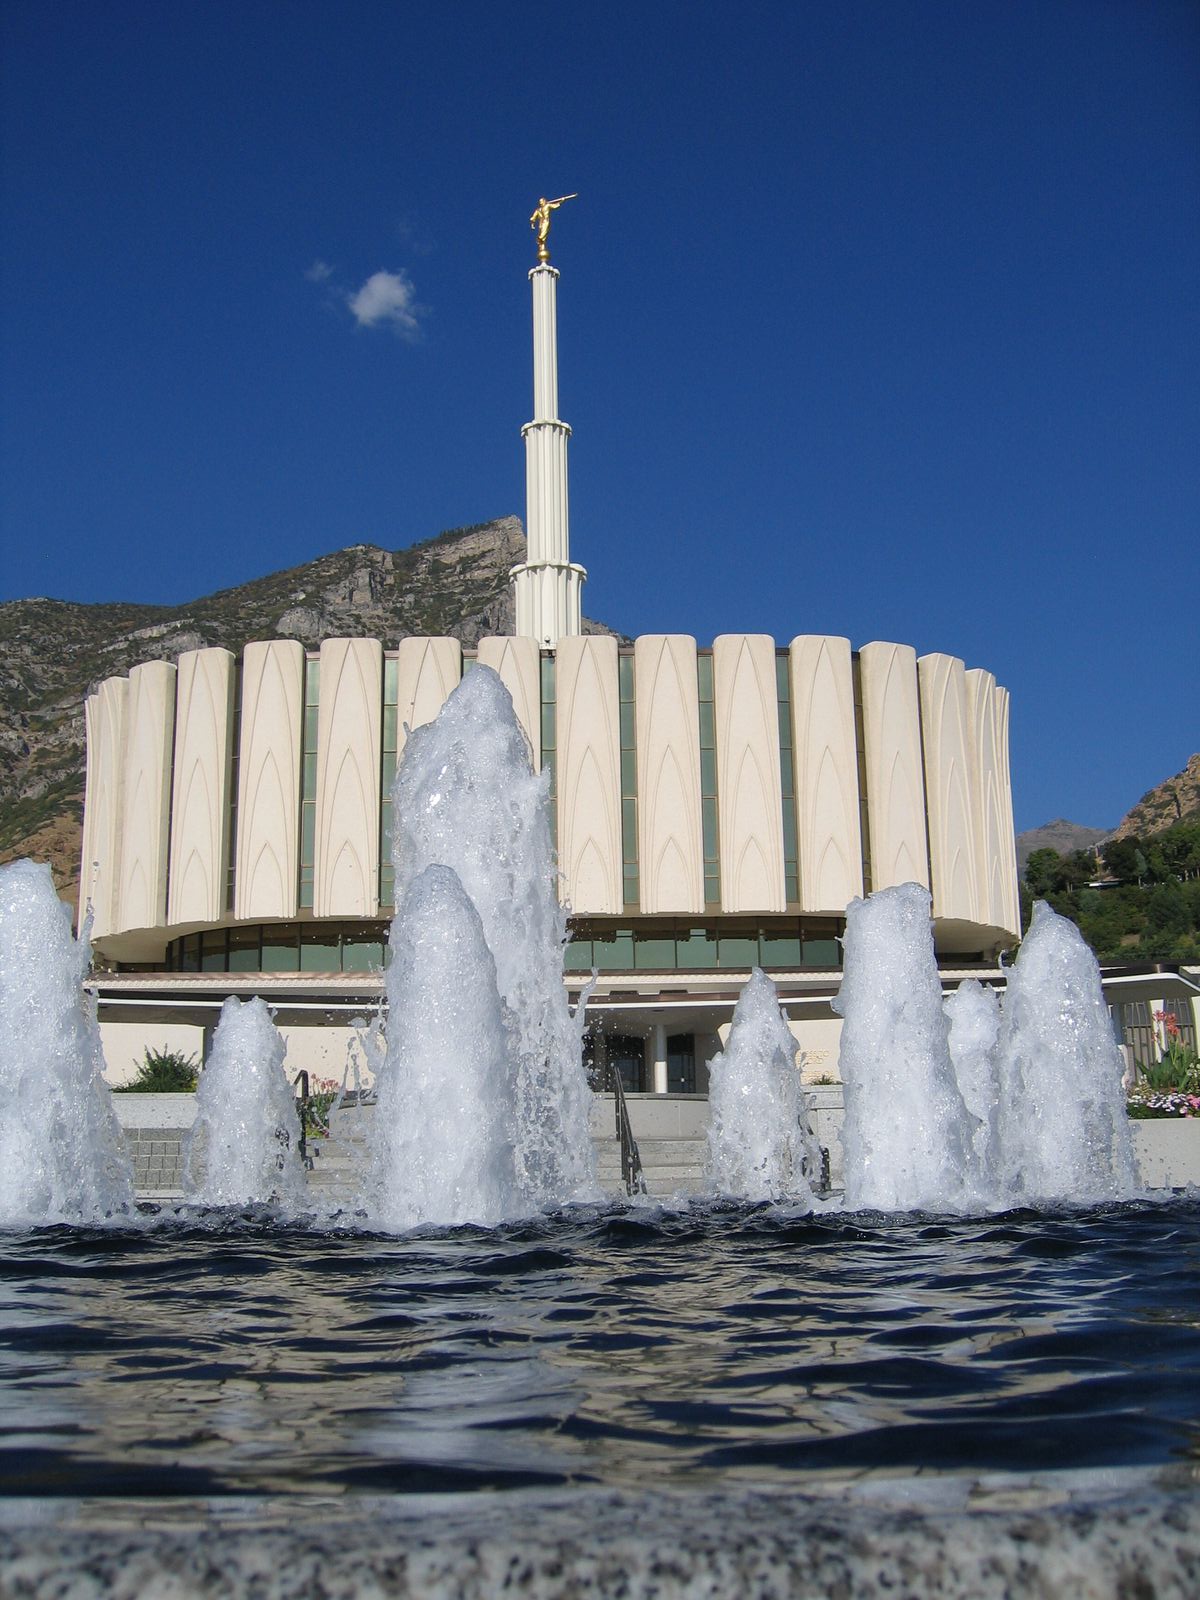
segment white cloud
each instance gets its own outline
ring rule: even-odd
[[[333,274],[333,268],[324,260],[316,259],[304,275],[310,281],[318,283],[326,282]]]
[[[412,338],[418,333],[421,309],[415,301],[413,284],[403,270],[394,273],[381,270],[371,275],[359,289],[346,295],[346,303],[360,326],[367,327],[389,325],[401,336]]]

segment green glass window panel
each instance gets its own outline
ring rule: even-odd
[[[622,751],[631,751],[635,745],[635,718],[633,705],[627,702],[621,702],[619,714],[620,732],[620,743]]]
[[[790,750],[781,750],[781,791],[785,800],[792,801],[794,794],[794,771]],[[785,809],[791,810],[790,806]]]
[[[224,948],[217,950],[206,950],[201,959],[201,970],[207,972],[222,972],[227,970],[227,957]]]
[[[346,972],[369,972],[381,970],[383,963],[383,944],[381,940],[346,938],[342,944],[342,970]]]
[[[629,748],[621,751],[621,786],[623,795],[630,796],[636,794],[637,785],[636,778],[636,753]]]
[[[785,896],[789,904],[793,904],[799,901],[799,882],[798,873],[790,862],[785,873]]]
[[[392,844],[393,816],[393,809],[392,804],[389,799],[381,804],[381,824],[380,829],[381,845],[380,849],[381,859],[385,864],[390,861]]]
[[[383,669],[383,698],[385,705],[395,705],[398,699],[398,658],[385,658]]]
[[[341,954],[338,940],[319,935],[302,934],[300,944],[300,970],[308,972],[335,972],[341,970]]]
[[[797,838],[794,808],[789,805],[784,807],[782,819],[785,857],[789,860],[795,862],[797,855]]]
[[[564,971],[576,973],[589,973],[593,966],[592,943],[588,940],[573,940],[566,948],[564,955]]]
[[[200,955],[199,935],[186,937],[181,944],[179,970],[187,972],[199,971]]]
[[[638,869],[636,865],[626,864],[623,868],[623,892],[622,903],[625,908],[638,908],[640,901],[640,889]]]
[[[805,938],[803,946],[803,962],[805,966],[836,967],[840,966],[840,946],[836,938]]]
[[[619,930],[613,933],[594,936],[592,941],[593,963],[599,971],[632,970],[634,965],[634,942],[632,930]]]
[[[632,701],[634,697],[634,660],[631,655],[623,654],[618,656],[619,692],[621,701],[625,702]]]
[[[757,936],[721,936],[719,942],[719,966],[724,967],[751,967],[759,963],[759,946]]]
[[[383,750],[394,754],[397,748],[398,708],[393,705],[384,707],[382,717],[383,739]]]
[[[546,754],[554,750],[556,746],[556,719],[555,708],[553,704],[541,706],[541,744],[544,758]]]
[[[317,757],[314,751],[304,754],[302,761],[302,796],[306,799],[315,799],[317,780]]]
[[[262,971],[267,972],[290,972],[299,970],[299,956],[298,941],[295,933],[275,935],[264,928],[262,947]]]
[[[802,946],[798,933],[774,932],[764,930],[760,935],[760,964],[766,967],[795,967],[800,965],[802,960]]]
[[[228,938],[229,946],[228,971],[259,971],[260,958],[259,947],[259,931],[257,927],[251,929],[230,929]]]
[[[304,745],[307,750],[312,750],[316,748],[317,742],[319,709],[315,706],[307,706],[304,713],[304,728],[303,733]]]
[[[711,702],[713,698],[713,657],[709,654],[698,654],[697,661],[698,693],[701,702],[707,701]]]
[[[304,909],[312,909],[314,902],[314,887],[311,880],[301,882],[298,895],[298,905]]]
[[[301,809],[301,860],[307,865],[311,865],[315,858],[315,804],[305,803]]]
[[[307,706],[314,706],[319,702],[320,684],[320,660],[314,659],[306,661],[305,684],[305,702]]]
[[[700,701],[699,711],[700,745],[703,750],[710,750],[715,748],[715,729],[714,708],[711,702]]]
[[[711,930],[700,928],[676,936],[676,964],[679,969],[711,970],[718,965],[718,945],[715,933]]]
[[[720,905],[720,886],[718,874],[705,872],[704,881],[704,898],[706,907]]]
[[[787,701],[790,697],[789,657],[785,654],[776,654],[776,665],[777,691],[781,701]]]
[[[716,775],[715,752],[710,747],[700,750],[701,780],[701,793],[706,796],[713,796],[716,792]]]
[[[637,862],[637,802],[635,798],[627,797],[622,799],[622,829],[623,859],[627,862]]]
[[[718,853],[717,806],[715,799],[706,796],[702,801],[703,854],[706,861],[716,861]]]
[[[381,907],[394,907],[394,895],[395,889],[393,868],[389,865],[381,868],[379,896]]]
[[[634,965],[638,970],[674,970],[676,965],[676,940],[672,937],[639,937],[635,940],[634,955]]]
[[[381,788],[384,796],[390,796],[397,766],[397,757],[394,751],[384,752],[381,764]]]

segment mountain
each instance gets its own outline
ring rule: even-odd
[[[1200,820],[1200,757],[1200,752],[1190,758],[1183,771],[1152,789],[1125,815],[1115,829],[1096,829],[1059,819],[1016,836],[1018,868],[1021,875],[1032,851],[1048,847],[1064,857],[1076,850],[1088,849],[1106,839],[1134,835],[1142,837],[1164,831],[1179,822]]]
[[[484,635],[511,633],[514,618],[509,568],[526,557],[521,519],[510,517],[445,532],[425,542],[393,552],[363,543],[176,607],[123,603],[88,605],[42,598],[0,603],[0,862],[27,855],[50,863],[61,894],[70,901],[77,898],[84,784],[84,698],[101,681],[148,659],[175,660],[183,651],[220,645],[237,654],[251,640],[289,636],[312,648],[328,637],[376,636],[391,646],[406,635],[451,635],[471,647]],[[585,621],[584,632],[611,633],[603,624]]]
[[[1151,835],[1165,830],[1180,822],[1200,820],[1200,752],[1191,757],[1182,771],[1147,792],[1120,822],[1114,832],[1115,837]]]
[[[1049,848],[1061,855],[1068,855],[1077,850],[1088,849],[1110,835],[1110,830],[1092,828],[1062,819],[1056,820],[1019,834],[1016,839],[1018,868],[1022,876],[1030,855],[1036,850]]]

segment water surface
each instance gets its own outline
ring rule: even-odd
[[[874,1473],[1030,1473],[1200,1466],[1200,1203],[1194,1200],[1049,1216],[1020,1212],[976,1220],[791,1215],[770,1207],[600,1208],[492,1231],[465,1228],[394,1237],[280,1226],[256,1217],[162,1215],[141,1226],[0,1234],[0,1489],[7,1497],[408,1495],[582,1485],[618,1488],[789,1487]]]

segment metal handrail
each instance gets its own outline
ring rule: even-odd
[[[639,1149],[633,1133],[623,1086],[618,1068],[609,1061],[607,1072],[614,1099],[615,1130],[620,1145],[622,1178],[627,1194],[647,1194],[647,1189]]]
[[[307,1169],[308,1165],[307,1140],[306,1126],[310,1096],[310,1079],[307,1069],[301,1069],[296,1075],[293,1081],[293,1087],[299,1086],[301,1090],[299,1101],[300,1138],[299,1145],[299,1155],[303,1167]]]

